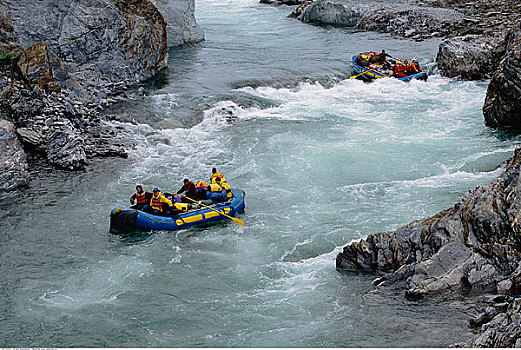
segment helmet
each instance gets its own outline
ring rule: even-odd
[[[158,188],[154,188],[153,191],[154,192],[159,192],[159,189]]]

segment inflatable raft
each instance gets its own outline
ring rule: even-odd
[[[414,79],[421,80],[427,80],[428,76],[425,72],[421,72],[403,77],[395,77],[392,75],[393,71],[386,71],[382,65],[373,64],[369,66],[363,66],[357,63],[359,56],[364,54],[368,54],[368,51],[360,54],[354,55],[352,58],[352,64],[354,72],[357,75],[361,78],[369,81],[382,78],[388,77],[392,77],[399,80],[407,82]],[[402,62],[391,58],[387,56],[386,61],[392,65]]]
[[[209,222],[226,218],[222,213],[232,217],[239,213],[243,212],[245,207],[245,192],[239,189],[231,187],[233,197],[229,201],[210,205],[200,208],[187,211],[176,215],[172,214],[156,215],[150,214],[139,210],[117,206],[111,211],[110,220],[110,232],[116,234],[134,229],[147,230],[145,231],[158,230],[172,231],[187,228],[195,225],[204,224]]]

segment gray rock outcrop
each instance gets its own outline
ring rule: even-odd
[[[1,197],[27,186],[29,182],[29,176],[27,170],[27,157],[15,132],[16,130],[14,124],[4,119],[0,119],[0,197]]]
[[[467,344],[462,344],[466,347],[495,348],[504,348],[521,347],[521,299],[519,297],[509,304],[508,309],[504,312],[498,313],[493,319],[482,326],[480,330],[480,335]]]
[[[497,127],[507,126],[521,129],[521,23],[518,23],[514,28],[510,30],[506,38],[507,46],[507,52],[501,61],[498,69],[494,74],[489,84],[483,110],[486,126]]]
[[[464,17],[464,13],[452,9],[425,7],[402,2],[387,2],[381,1],[361,2],[349,0],[317,0],[296,8],[290,16],[295,17],[304,22],[313,23],[331,24],[361,29],[388,33],[418,39],[436,36],[442,36],[452,32],[454,28]]]
[[[10,18],[15,42],[26,49],[35,43],[41,42],[46,44],[51,52],[61,59],[66,68],[68,75],[57,81],[61,88],[69,90],[82,97],[95,100],[98,90],[103,87],[111,87],[115,84],[128,85],[140,82],[149,78],[166,66],[168,51],[166,36],[166,22],[155,6],[147,0],[53,0],[45,1],[18,0],[6,2],[6,11]]]
[[[167,30],[168,46],[172,47],[186,44],[199,42],[204,40],[204,33],[197,23],[194,15],[195,9],[195,0],[150,0],[159,10],[167,22]]]
[[[503,33],[493,36],[486,36],[474,34],[449,38],[442,41],[440,45],[436,60],[438,68],[443,75],[451,78],[458,77],[464,80],[469,80],[490,79],[505,53],[505,42]]]

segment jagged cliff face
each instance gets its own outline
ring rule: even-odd
[[[518,23],[514,28],[510,30],[506,38],[507,46],[507,52],[501,61],[497,70],[494,74],[489,85],[483,111],[486,125],[494,127],[510,126],[521,129],[521,23]]]
[[[195,0],[151,0],[151,1],[163,15],[167,23],[167,28],[168,46],[171,47],[177,46],[189,43],[199,42],[204,40],[204,34],[201,28],[197,25],[194,14],[195,8]]]
[[[74,91],[80,95],[90,96],[96,93],[96,88],[113,84],[131,84],[150,78],[167,64],[168,47],[166,40],[166,22],[155,6],[147,0],[49,0],[45,1],[18,0],[6,2],[7,13],[11,19],[15,41],[25,49],[38,42],[45,42],[50,50],[62,60],[71,76],[56,77],[60,86]]]

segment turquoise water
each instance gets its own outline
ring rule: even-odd
[[[348,347],[447,346],[473,337],[466,323],[472,311],[462,301],[406,301],[402,291],[381,291],[369,285],[374,275],[341,273],[335,270],[334,260],[343,245],[372,233],[388,231],[451,206],[472,187],[492,181],[502,171],[499,165],[510,156],[520,137],[485,128],[481,111],[488,82],[462,82],[441,77],[432,69],[438,41],[414,42],[371,33],[357,33],[341,28],[306,25],[286,17],[291,8],[261,5],[252,0],[197,1],[197,17],[206,34],[206,42],[171,50],[168,71],[148,85],[145,98],[116,106],[109,112],[133,123],[118,123],[138,143],[128,159],[116,159],[95,163],[84,173],[44,172],[14,204],[2,204],[0,246],[0,346],[109,347]],[[108,233],[108,215],[114,204],[126,204],[137,183],[167,191],[178,190],[184,177],[206,180],[215,165],[233,185],[246,190],[245,228],[225,221],[215,225],[174,232],[154,232],[121,237]],[[351,70],[348,57],[360,51],[383,48],[403,57],[416,57],[433,73],[427,82],[406,83],[385,79],[369,84],[347,78]]]

